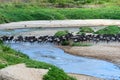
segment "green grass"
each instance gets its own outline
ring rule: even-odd
[[[92,28],[88,27],[81,27],[78,33],[76,34],[81,34],[90,33],[94,33],[94,30]]]
[[[70,45],[70,41],[64,40],[66,41],[62,41],[61,44],[62,46],[66,46]]]
[[[95,8],[42,8],[38,6],[26,5],[22,5],[18,6],[12,5],[8,4],[10,5],[0,5],[0,23],[16,22],[19,21],[36,20],[55,20],[72,19],[120,19],[120,7],[118,6],[105,7]]]
[[[22,3],[23,5],[23,3],[27,4],[36,5],[44,7],[48,6],[51,7],[81,7],[83,5],[119,5],[120,3],[120,1],[118,0],[0,0],[0,3],[9,3],[7,2],[12,3],[13,3],[17,5],[17,6]]]
[[[66,31],[60,31],[56,32],[54,36],[59,37],[60,37],[64,36],[68,34],[68,31],[64,30]]]
[[[80,32],[91,33],[95,32],[94,31],[92,28],[88,27],[81,27],[80,30]]]
[[[104,29],[99,30],[94,33],[98,34],[119,34],[120,32],[120,27],[116,26],[107,26],[109,27],[105,27]]]
[[[50,69],[46,75],[44,75],[44,79],[42,80],[77,80],[73,78],[68,76],[62,69],[57,68],[57,67],[50,64],[44,63],[46,62],[41,62],[30,59],[28,56],[20,52],[14,50],[9,47],[4,45],[5,44],[0,44],[0,69],[4,68],[8,66],[17,64],[21,63],[25,63],[27,67],[36,68]]]
[[[55,67],[49,70],[51,71],[47,72],[49,73],[45,75],[43,79],[46,80],[77,80],[71,77],[68,77],[64,72],[64,71]],[[57,75],[58,74],[60,75]],[[63,76],[64,76],[64,77],[63,78]]]
[[[76,8],[67,9],[63,9],[59,11],[59,12],[63,14],[69,19],[120,19],[119,15],[120,13],[120,7],[106,7],[102,8],[78,8],[74,9]]]
[[[71,44],[73,45],[71,46],[92,46],[92,44],[88,43],[76,42],[75,42]]]

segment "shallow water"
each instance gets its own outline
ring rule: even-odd
[[[35,31],[39,31],[41,34],[41,36],[46,35],[53,35],[58,31],[64,30],[68,30],[70,32],[76,32],[76,34],[79,30],[79,28],[73,27],[74,28],[70,27],[72,28],[30,28],[16,29],[12,29],[0,30],[0,36],[5,35],[21,35],[21,33],[31,32]],[[93,31],[96,31],[100,29],[104,28],[104,26],[100,27],[90,27],[95,30]],[[49,31],[51,33],[47,34],[49,33],[45,33]]]
[[[10,29],[0,30],[0,35],[14,35],[18,34],[22,32],[27,32],[37,30],[40,28],[25,28],[23,29]]]
[[[39,43],[41,44],[35,43],[16,43],[12,42],[14,43],[6,43],[9,45],[14,49],[22,52],[25,54],[26,54],[31,58],[36,60],[45,62],[58,66],[58,67],[63,69],[64,71],[68,73],[72,73],[83,74],[97,77],[102,78],[109,80],[120,80],[120,69],[115,65],[109,62],[108,62],[101,60],[93,59],[82,57],[74,56],[66,53],[61,49],[57,48],[55,45],[48,43]]]
[[[58,31],[63,30],[67,30],[71,32],[76,32],[77,31],[78,33],[79,29],[80,28],[26,28],[22,29],[12,29],[0,30],[0,34],[1,36],[4,35],[18,35],[22,33],[29,32],[37,31],[42,32],[51,31],[52,33],[50,34],[53,34]],[[46,33],[45,33],[44,35],[51,35]]]

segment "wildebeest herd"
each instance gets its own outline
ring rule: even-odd
[[[59,44],[62,42],[66,41],[81,42],[96,42],[94,43],[103,42],[108,42],[106,43],[113,42],[120,42],[120,34],[112,35],[114,34],[103,34],[105,35],[94,34],[80,35],[76,34],[78,35],[73,35],[72,33],[68,33],[67,35],[59,37],[55,36],[38,36],[40,37],[32,36],[1,36],[0,39],[1,40],[5,42],[11,42],[9,41],[20,42],[31,42],[29,43],[38,42],[39,43],[44,42],[48,42],[52,43]]]

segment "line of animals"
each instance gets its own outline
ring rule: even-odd
[[[90,42],[91,41],[97,43],[103,41],[108,43],[109,42],[114,42],[112,41],[116,42],[120,42],[120,34],[114,35],[108,34],[110,35],[106,34],[102,35],[95,34],[81,35],[73,35],[72,33],[68,33],[67,35],[59,37],[53,36],[42,36],[38,37],[34,36],[1,36],[0,39],[1,40],[5,42],[8,41],[8,42],[12,41],[19,42],[30,42],[31,43],[36,42],[40,43],[41,42],[49,42],[59,44],[64,41],[68,41],[79,42]]]

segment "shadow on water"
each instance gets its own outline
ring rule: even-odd
[[[27,43],[7,43],[7,45],[10,45],[13,49],[18,50],[24,53],[25,54],[27,54],[30,58],[40,61],[46,62],[57,66],[61,68],[66,72],[68,73],[72,73],[83,74],[97,77],[102,78],[109,80],[120,80],[120,69],[116,66],[113,64],[112,63],[101,60],[93,59],[82,57],[75,56],[68,54],[66,54],[63,50],[56,47],[55,45],[48,43],[44,44],[46,43],[31,43],[33,44]]]

